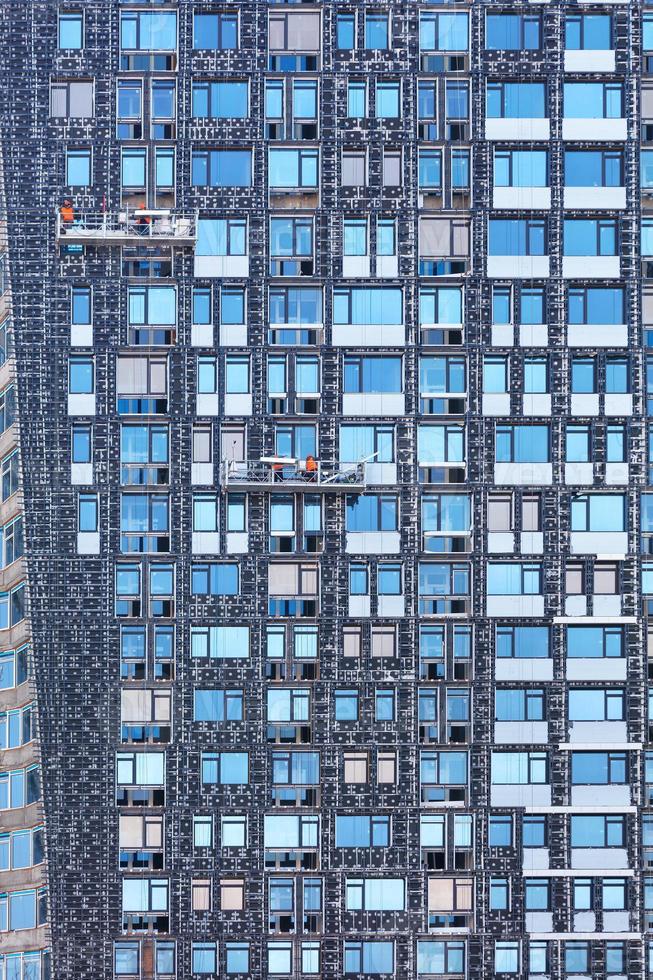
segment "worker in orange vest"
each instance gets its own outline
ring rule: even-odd
[[[305,470],[307,479],[311,482],[315,482],[317,478],[318,466],[316,459],[312,454],[308,454],[306,458],[306,463]]]
[[[137,229],[139,234],[144,235],[148,235],[148,227],[151,223],[151,216],[143,213],[139,214],[137,212],[144,212],[146,207],[145,202],[141,202],[137,211],[136,222]]]
[[[74,222],[74,211],[71,199],[66,198],[60,208],[60,222],[61,234],[65,234],[67,228],[71,228]]]

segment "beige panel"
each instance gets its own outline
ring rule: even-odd
[[[396,757],[395,753],[379,753],[377,760],[377,782],[380,784],[396,784]]]
[[[244,908],[244,884],[243,880],[234,879],[230,881],[222,881],[220,886],[221,896],[221,906],[222,910],[238,910]]]
[[[456,909],[459,911],[471,911],[473,908],[473,885],[471,879],[456,879]]]
[[[493,496],[488,499],[488,528],[493,531],[510,531],[512,528],[512,504],[510,496]]]
[[[314,566],[302,566],[301,571],[301,587],[300,594],[306,596],[314,596],[318,594],[318,569]]]
[[[144,818],[145,822],[145,842],[146,846],[154,848],[159,848],[163,846],[163,816],[153,816],[149,815]]]
[[[144,357],[126,357],[122,356],[117,359],[116,376],[117,390],[119,394],[146,394],[148,390],[148,359]]]
[[[359,153],[343,153],[342,160],[342,169],[341,182],[343,186],[364,186],[366,182],[365,176],[366,166],[366,157],[364,152]]]
[[[295,564],[286,563],[282,564],[270,564],[268,575],[268,590],[270,595],[281,596],[294,596],[298,595],[299,566]]]
[[[346,753],[344,760],[344,781],[347,783],[358,783],[360,784],[368,782],[368,760],[367,753]]]
[[[151,718],[152,691],[145,689],[126,689],[121,691],[121,717],[123,722],[149,722]]]
[[[469,224],[465,223],[453,222],[453,256],[468,257],[470,252],[469,231]]]
[[[192,909],[195,911],[204,911],[210,909],[210,882],[207,880],[197,880],[192,883]]]
[[[372,629],[372,657],[394,657],[395,653],[395,640],[396,635],[394,627],[385,628],[381,627],[373,628]]]
[[[171,716],[171,692],[155,692],[153,699],[154,704],[153,719],[157,721],[166,722],[170,720]]]
[[[72,118],[89,118],[94,115],[93,104],[93,82],[71,82],[69,85],[70,94],[69,103],[69,116]]]
[[[66,84],[56,85],[51,86],[50,113],[51,117],[61,118],[66,116],[67,92],[67,88]]]
[[[144,843],[144,838],[143,817],[140,815],[129,815],[121,814],[119,821],[119,842],[121,848],[141,848]]]
[[[150,392],[153,394],[165,394],[167,390],[167,382],[166,359],[151,359],[150,364]]]
[[[641,112],[642,118],[649,119],[653,117],[653,87],[643,85],[641,91]]]
[[[647,325],[653,324],[653,290],[648,291],[644,290],[642,294],[642,322]]]
[[[429,911],[443,911],[450,912],[454,910],[454,879],[448,878],[428,878],[428,907]]]
[[[269,18],[268,35],[269,51],[281,51],[285,49],[285,15],[277,15],[271,14]]]
[[[360,657],[361,641],[361,634],[359,629],[345,629],[343,632],[343,655],[347,657]]]
[[[320,52],[320,14],[317,10],[309,12],[288,12],[287,17],[287,45],[286,50],[301,52]]]
[[[451,221],[446,218],[429,218],[420,217],[419,249],[421,256],[436,257],[448,257],[451,252]]]

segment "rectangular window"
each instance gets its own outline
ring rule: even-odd
[[[81,50],[84,45],[84,17],[82,11],[66,11],[59,13],[58,22],[58,46],[61,49],[72,50]]]
[[[544,150],[512,150],[496,149],[494,155],[494,187],[548,187],[548,152]]]
[[[242,721],[244,717],[243,689],[230,688],[223,690],[194,688],[194,712],[193,717],[195,722],[219,722]]]
[[[233,752],[225,751],[223,752],[203,752],[201,762],[201,773],[202,783],[207,784],[236,785],[246,785],[249,780],[249,752]]]
[[[361,975],[394,974],[394,940],[373,940],[363,941],[347,940],[344,944],[344,975]]]
[[[468,36],[468,14],[461,12],[440,12],[420,11],[419,34],[420,51],[425,52],[435,51],[440,52],[464,52],[468,50],[469,41]]]
[[[563,112],[564,118],[621,118],[623,114],[623,84],[619,81],[612,82],[563,82]]]
[[[234,50],[238,48],[238,17],[236,13],[219,12],[213,13],[197,13],[193,14],[193,48],[201,50]]]
[[[623,324],[625,320],[625,295],[622,287],[570,287],[568,293],[568,323],[573,324]]]
[[[212,626],[206,627],[192,626],[190,635],[191,643],[191,658],[227,659],[249,659],[250,631],[248,626]]]
[[[491,785],[514,785],[545,784],[548,780],[548,759],[546,752],[508,752],[492,751],[491,756]]]
[[[571,505],[571,530],[582,532],[623,532],[626,528],[626,505],[625,496],[618,494],[584,494],[572,498]]]
[[[175,51],[177,46],[177,13],[170,11],[159,11],[153,12],[141,10],[133,11],[122,10],[120,17],[120,43],[122,51]]]
[[[566,14],[565,21],[565,50],[588,50],[593,51],[610,50],[612,42],[611,14],[594,12],[585,14],[575,12]]]
[[[400,114],[401,88],[401,83],[398,81],[385,81],[378,80],[376,84],[376,114],[377,118],[398,118]]]
[[[198,235],[196,251],[196,255],[207,256],[247,255],[247,220],[243,218],[214,219],[200,218],[198,222]]]
[[[270,148],[268,152],[268,180],[270,189],[283,188],[316,189],[318,185],[318,166],[319,150],[310,148]]]
[[[495,458],[496,462],[548,462],[550,458],[550,438],[549,425],[496,425]]]
[[[568,626],[567,631],[567,656],[571,658],[590,658],[623,657],[623,635],[622,628],[618,626],[607,627],[579,626]]]
[[[540,563],[532,562],[490,562],[487,566],[487,589],[488,595],[539,595],[542,591],[542,567]]]
[[[333,324],[353,324],[357,325],[378,324],[403,324],[403,293],[400,288],[378,287],[369,288],[361,287],[333,287]],[[381,364],[401,361],[397,358],[364,358],[359,360],[370,362],[377,361]],[[348,359],[353,363],[353,359]]]
[[[193,150],[191,157],[191,186],[208,187],[250,187],[252,182],[252,150],[219,149],[217,150]]]
[[[405,879],[385,877],[386,878],[350,878],[346,880],[345,899],[345,910],[386,911],[401,911],[405,909]]]
[[[546,118],[546,84],[542,82],[518,82],[488,81],[486,91],[486,114],[488,118]]]
[[[550,654],[550,632],[548,627],[524,626],[498,626],[496,632],[496,651],[497,657],[536,658],[548,658]]]
[[[388,50],[390,45],[389,42],[390,34],[388,14],[380,14],[366,13],[364,27],[364,47],[368,50]]]
[[[336,46],[338,50],[350,50],[355,47],[356,35],[356,18],[354,13],[337,13],[336,18]]]
[[[487,12],[485,26],[485,46],[487,50],[515,51],[524,50],[538,50],[541,45],[541,21],[539,13],[531,14],[509,13],[493,13]]]
[[[346,356],[344,360],[344,383],[343,392],[348,393],[389,393],[402,391],[403,382],[402,359],[397,357],[374,356],[370,357],[358,356]]]
[[[66,149],[66,184],[71,187],[87,187],[91,185],[91,161],[92,157],[90,149]]]
[[[564,150],[564,183],[566,187],[617,187],[623,185],[623,152],[619,150]]]
[[[563,223],[563,254],[567,256],[613,256],[618,254],[618,245],[619,239],[616,219],[565,219]]]
[[[191,97],[191,113],[193,118],[226,119],[247,118],[249,110],[249,86],[247,81],[193,81]]]
[[[383,495],[363,494],[365,495],[347,496],[346,523],[347,532],[396,531],[398,524],[398,498],[393,495]]]
[[[542,256],[547,254],[547,227],[544,219],[504,219],[490,218],[488,222],[488,254],[506,256]]]

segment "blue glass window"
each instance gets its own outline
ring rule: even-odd
[[[487,13],[486,17],[486,36],[485,45],[487,50],[536,50],[540,48],[540,38],[541,26],[539,14]]]
[[[569,13],[565,18],[565,49],[570,50],[609,50],[611,46],[611,18],[609,14],[601,14],[597,13],[585,14]]]
[[[75,50],[83,49],[83,14],[80,12],[64,12],[59,14],[58,25],[58,46],[60,49]]]
[[[548,185],[548,153],[543,150],[496,150],[494,157],[494,186],[498,187],[509,186],[523,187],[536,186],[543,187]]]
[[[564,182],[567,187],[616,187],[623,185],[623,155],[621,151],[579,150],[566,150],[564,156]]]
[[[246,118],[248,113],[248,83],[244,81],[221,81],[219,82],[193,82],[192,89],[192,118]]]
[[[544,219],[504,219],[490,218],[488,224],[488,254],[505,256],[512,255],[536,255],[541,256],[546,254],[546,243],[545,239],[546,225]]]
[[[269,168],[269,187],[308,188],[316,188],[318,184],[318,149],[281,149],[271,148],[269,152],[268,160]]]
[[[423,11],[420,14],[419,34],[421,51],[468,51],[468,13],[431,12]]]
[[[563,86],[563,113],[565,118],[620,118],[623,114],[623,87],[621,82],[565,82]]]
[[[384,50],[389,48],[389,23],[387,14],[375,14],[367,13],[365,17],[365,49],[380,49]]]
[[[218,12],[220,13],[193,13],[193,45],[194,49],[223,50],[236,49],[238,45],[238,19],[235,13]]]
[[[565,219],[563,234],[563,255],[568,256],[612,256],[617,254],[617,224],[615,219]]]
[[[550,435],[548,425],[497,425],[496,436],[495,458],[496,462],[548,462],[550,458]]]
[[[191,169],[192,173],[191,182],[193,186],[228,187],[251,187],[252,150],[223,150],[197,150],[192,152]]]
[[[431,189],[440,189],[442,185],[442,151],[438,149],[420,149],[418,160],[418,182],[420,188]]]
[[[486,93],[486,113],[488,118],[545,118],[546,87],[544,82],[488,82]]]
[[[333,324],[403,324],[403,295],[401,288],[385,287],[374,287],[370,288],[360,287],[335,287],[333,293]]]
[[[66,152],[66,184],[71,187],[78,186],[90,186],[91,182],[91,149],[82,149],[76,150],[68,149]]]

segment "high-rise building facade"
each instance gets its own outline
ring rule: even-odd
[[[400,980],[645,980],[653,975],[653,635],[653,144],[653,8],[627,0],[530,2],[398,0],[7,0],[1,5],[0,370],[0,980],[396,977]]]

